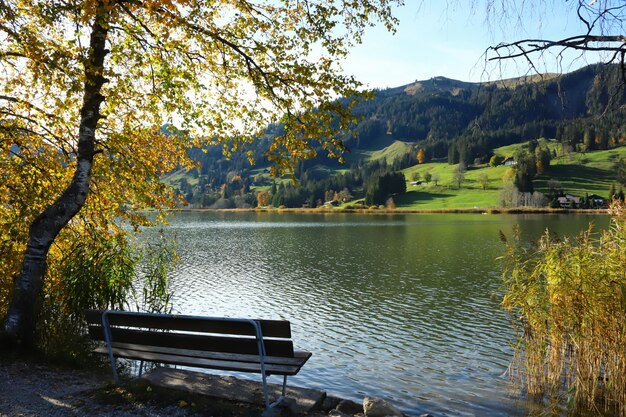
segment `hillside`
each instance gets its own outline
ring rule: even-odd
[[[425,149],[430,159],[449,158],[452,163],[460,158],[471,164],[477,158],[486,158],[493,148],[520,142],[539,137],[555,137],[559,139],[562,134],[559,130],[566,122],[575,121],[587,126],[597,124],[596,118],[602,116],[601,127],[607,130],[621,129],[624,116],[620,106],[626,102],[622,89],[617,87],[620,82],[616,68],[591,66],[557,78],[552,73],[545,76],[513,79],[486,83],[468,83],[439,77],[387,90],[379,91],[374,99],[356,108],[362,119],[354,130],[356,138],[347,140],[347,145],[353,149],[380,149],[382,143],[390,139],[417,143]],[[620,94],[609,94],[611,90]]]
[[[394,88],[376,91],[372,100],[358,104],[354,110],[361,118],[351,131],[342,133],[347,148],[344,165],[327,158],[321,148],[316,158],[301,163],[294,174],[301,187],[295,191],[287,178],[276,180],[269,177],[264,152],[270,146],[273,136],[281,134],[281,125],[269,126],[263,137],[248,148],[226,160],[218,148],[192,151],[192,156],[200,162],[202,168],[188,172],[176,171],[165,176],[166,182],[178,188],[189,202],[197,206],[228,206],[255,206],[255,192],[267,189],[272,195],[283,194],[271,204],[298,207],[302,205],[313,207],[327,201],[328,192],[347,189],[351,196],[364,197],[371,176],[386,170],[403,170],[409,179],[413,173],[431,169],[440,175],[442,184],[450,183],[453,167],[459,163],[470,167],[466,175],[469,185],[478,175],[487,174],[494,182],[502,177],[504,167],[480,173],[493,155],[511,156],[521,143],[540,138],[555,138],[548,146],[553,151],[558,145],[567,161],[555,159],[552,174],[573,192],[590,190],[603,195],[615,174],[596,170],[593,153],[584,154],[590,165],[587,174],[601,177],[595,185],[581,185],[581,180],[569,180],[568,175],[576,173],[574,166],[585,164],[578,151],[614,149],[626,137],[624,105],[626,101],[618,68],[594,65],[557,77],[553,74],[481,83],[471,83],[437,77]],[[460,197],[439,189],[437,196],[424,190],[408,189],[409,193],[400,199],[401,206],[413,207],[419,199],[427,199],[445,207],[460,207],[488,205],[495,199],[496,185],[469,197],[471,186]],[[244,151],[251,151],[257,163],[253,168],[248,163]],[[422,152],[427,163],[415,167],[418,150]],[[549,181],[540,176],[534,180],[539,191]]]
[[[487,208],[500,207],[500,195],[503,184],[502,179],[509,167],[502,165],[494,167],[484,164],[472,167],[466,173],[461,188],[457,189],[453,181],[454,170],[458,166],[440,162],[430,162],[402,170],[407,180],[407,193],[394,199],[398,209]],[[548,180],[561,182],[563,192],[581,197],[596,194],[606,198],[610,187],[615,181],[614,163],[621,158],[626,158],[626,145],[609,150],[589,152],[582,154],[559,155],[552,160],[549,169],[534,180],[535,190],[544,194],[549,194]],[[427,172],[441,177],[437,185],[432,180],[429,184],[411,185],[414,174],[419,173],[422,180]],[[506,156],[510,156],[521,150],[525,144],[517,144],[495,149],[494,153]],[[558,142],[544,140],[539,143],[553,148],[558,146]],[[483,175],[487,177],[487,188],[483,189],[480,180]]]

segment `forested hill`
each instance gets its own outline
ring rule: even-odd
[[[378,91],[375,99],[361,105],[358,111],[364,118],[355,128],[356,138],[347,142],[351,148],[377,148],[383,138],[415,142],[425,149],[427,157],[433,159],[450,157],[450,162],[458,162],[459,158],[470,165],[476,158],[487,159],[493,148],[540,137],[560,138],[567,135],[573,123],[581,130],[593,127],[604,132],[608,136],[623,125],[624,113],[619,110],[626,100],[623,90],[617,87],[623,82],[618,67],[590,66],[557,78],[551,75],[482,83],[469,83],[438,77],[396,88]]]
[[[355,111],[362,118],[351,132],[345,132],[344,140],[349,150],[346,156],[345,169],[374,162],[377,153],[384,154],[389,164],[396,158],[394,169],[402,169],[416,163],[416,155],[421,148],[425,160],[437,160],[454,164],[461,162],[468,166],[488,162],[495,148],[542,137],[556,139],[573,150],[585,145],[587,149],[606,149],[611,141],[626,136],[626,118],[622,106],[626,103],[621,70],[616,66],[593,65],[558,77],[554,75],[536,76],[482,83],[470,83],[439,77],[415,82],[405,86],[375,91],[374,98],[358,105]],[[192,178],[178,173],[169,179],[175,185],[180,180],[179,189],[193,201],[198,201],[197,194],[206,194],[208,190],[217,190],[235,177],[244,181],[243,187],[263,183],[258,176],[267,165],[263,155],[272,135],[280,132],[280,126],[269,126],[265,137],[254,143],[252,150],[258,165],[250,168],[244,155],[235,155],[228,161],[221,157],[220,149],[192,153],[203,164],[200,172],[192,172]],[[329,160],[321,150],[318,157],[299,166],[296,174],[301,179],[320,179],[332,174],[339,167],[337,161]],[[386,150],[394,143],[403,143],[390,155]],[[327,167],[329,171],[318,175],[321,167]],[[257,175],[256,182],[251,179],[253,175]]]

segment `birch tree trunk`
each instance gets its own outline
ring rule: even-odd
[[[100,91],[106,80],[103,75],[105,57],[108,52],[105,47],[108,31],[109,12],[100,1],[91,30],[89,51],[85,64],[85,77],[83,103],[81,108],[78,138],[76,167],[72,180],[67,188],[57,200],[35,219],[29,230],[29,237],[21,271],[14,288],[12,299],[3,328],[10,342],[27,347],[33,347],[35,340],[36,323],[41,301],[41,295],[46,267],[46,259],[49,249],[60,231],[80,210],[85,203],[89,191],[92,166],[96,151],[95,144],[95,134],[98,122],[101,117],[100,106],[104,99]]]

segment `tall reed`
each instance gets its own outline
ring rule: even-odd
[[[570,410],[600,409],[626,417],[626,211],[622,205],[612,205],[611,210],[611,225],[609,229],[598,233],[591,226],[575,239],[560,239],[546,232],[535,246],[524,245],[517,235],[511,242],[502,237],[506,244],[503,307],[510,312],[516,325],[517,339],[515,358],[511,366],[512,373],[530,396],[555,399],[569,406]]]
[[[142,291],[134,297],[136,311],[141,311],[168,314],[172,312],[172,306],[171,302],[172,290],[170,286],[170,275],[174,267],[178,261],[178,255],[176,251],[176,242],[175,238],[169,239],[165,237],[163,230],[159,230],[158,238],[150,242],[139,247],[138,251],[140,255],[138,277],[140,278],[136,285]]]
[[[79,362],[89,360],[90,345],[85,333],[84,309],[117,309],[169,313],[171,309],[171,289],[169,283],[169,276],[176,261],[175,241],[166,239],[162,233],[154,241],[140,240],[128,233],[110,234],[93,233],[83,235],[67,244],[61,258],[48,272],[38,329],[38,347],[45,356],[63,361]]]

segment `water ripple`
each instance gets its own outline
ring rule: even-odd
[[[509,345],[512,335],[509,321],[498,305],[499,270],[495,258],[501,254],[498,230],[510,231],[519,219],[512,216],[468,216],[409,215],[381,217],[359,216],[306,216],[253,213],[183,213],[174,218],[166,231],[178,237],[181,262],[173,277],[175,312],[216,316],[278,318],[291,320],[296,345],[315,354],[294,380],[293,384],[327,390],[331,393],[353,399],[372,394],[391,400],[409,414],[431,413],[440,416],[525,416],[525,405],[515,398],[511,384],[502,376],[512,355]],[[528,223],[541,234],[546,224],[531,218]]]

